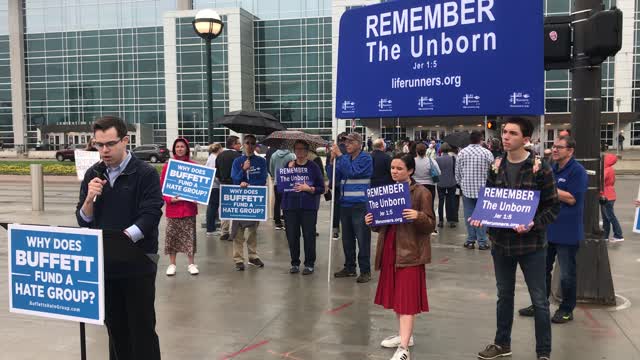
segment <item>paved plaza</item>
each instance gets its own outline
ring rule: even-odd
[[[264,269],[249,268],[246,272],[236,272],[231,257],[232,243],[206,237],[204,229],[198,228],[198,252],[195,257],[201,272],[196,278],[186,272],[186,256],[178,256],[178,274],[171,279],[163,275],[169,258],[161,257],[157,281],[156,307],[161,350],[164,359],[274,359],[309,360],[314,359],[385,360],[391,357],[393,351],[380,348],[379,341],[398,330],[394,314],[373,304],[378,277],[368,284],[356,284],[355,278],[327,280],[329,206],[323,200],[320,212],[317,269],[313,276],[290,275],[288,246],[284,231],[275,231],[271,222],[262,224],[258,231],[258,251],[266,265]],[[464,226],[453,229],[446,228],[433,238],[433,263],[426,268],[430,312],[417,317],[412,359],[474,359],[476,353],[494,339],[496,290],[490,253],[463,249]],[[618,177],[616,211],[625,232],[625,243],[608,246],[616,292],[619,296],[619,309],[579,305],[575,312],[575,321],[562,325],[553,325],[553,360],[640,360],[640,236],[630,232],[633,212],[632,200],[637,194],[639,182],[637,176]],[[7,273],[0,278],[0,347],[3,359],[80,359],[78,324],[69,322],[9,314]],[[0,177],[0,221],[55,225],[76,225],[74,213],[79,184],[71,178],[48,178],[45,185],[46,212],[32,213],[29,177]],[[512,346],[514,360],[535,359],[533,319],[515,317]],[[99,360],[108,359],[106,328],[87,325],[88,359]],[[516,292],[516,308],[528,305],[530,299],[519,271]],[[0,268],[7,269],[7,233],[0,229]],[[343,260],[341,242],[333,241],[332,270],[339,270]],[[161,223],[160,247],[163,252],[165,217]],[[201,206],[198,223],[203,222],[205,209]]]

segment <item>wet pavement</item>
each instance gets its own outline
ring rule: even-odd
[[[323,200],[319,218],[316,273],[310,276],[290,275],[288,247],[284,231],[276,231],[270,222],[261,225],[258,232],[258,252],[266,265],[264,269],[249,268],[244,272],[235,272],[231,256],[233,244],[206,236],[203,228],[198,228],[198,252],[196,256],[201,275],[191,277],[186,270],[186,256],[178,255],[178,275],[169,279],[164,274],[169,259],[162,256],[157,281],[156,312],[163,359],[284,359],[299,360],[322,359],[389,359],[394,351],[380,348],[379,341],[397,331],[396,315],[373,304],[378,274],[369,284],[356,284],[355,278],[327,280],[329,206]],[[495,328],[495,281],[490,253],[464,249],[465,229],[461,226],[455,229],[446,228],[433,238],[433,263],[426,268],[430,312],[417,317],[412,359],[471,359],[493,339]],[[640,248],[640,235],[631,233],[633,207],[631,200],[637,195],[639,182],[635,176],[618,178],[616,211],[625,232],[626,242],[609,246],[611,266],[620,309],[581,305],[576,309],[574,322],[553,326],[553,359],[609,359],[640,360]],[[6,274],[0,278],[0,358],[16,360],[29,359],[80,359],[78,324],[70,322],[17,315],[8,312],[8,280]],[[60,178],[46,183],[45,213],[31,212],[29,177],[0,177],[0,221],[56,225],[75,225],[74,209],[78,194],[78,183],[71,179]],[[513,360],[535,359],[533,319],[515,317],[512,339]],[[88,359],[108,359],[106,328],[87,325]],[[516,289],[516,308],[529,305],[529,297],[520,271]],[[7,269],[7,233],[0,228],[0,268]],[[341,241],[333,241],[332,271],[340,268],[343,261]],[[199,223],[203,220],[205,209],[200,207]],[[163,235],[165,223],[164,218],[160,227]],[[552,304],[552,314],[558,305]]]

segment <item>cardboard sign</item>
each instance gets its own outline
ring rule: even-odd
[[[171,159],[168,164],[167,169],[162,187],[162,192],[164,196],[174,197],[178,196],[182,200],[199,203],[199,204],[208,205],[209,200],[216,170],[205,166]]]
[[[410,187],[408,183],[397,183],[373,188],[367,189],[367,211],[373,215],[373,222],[372,226],[378,226],[404,223],[409,221],[403,218],[402,213],[404,209],[411,209]]]
[[[503,188],[495,188],[481,187],[476,206],[471,218],[475,220],[480,220],[483,226],[498,228],[513,228],[522,225],[527,225],[532,222],[536,212],[540,198],[540,191]]]
[[[251,186],[243,188],[238,185],[221,185],[220,190],[220,220],[227,220],[262,221],[267,221],[268,205],[268,186]]]
[[[9,224],[9,270],[10,312],[102,325],[104,321],[104,292],[102,230]]]
[[[83,180],[87,170],[96,163],[100,161],[100,155],[98,151],[75,150],[74,153],[76,170],[77,174],[78,180],[82,181]]]

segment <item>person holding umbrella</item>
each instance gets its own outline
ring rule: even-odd
[[[293,191],[285,191],[282,185],[278,187],[278,192],[283,193],[281,206],[285,214],[286,232],[291,258],[290,274],[300,273],[300,233],[302,229],[305,257],[303,275],[313,275],[316,256],[316,227],[320,196],[325,191],[324,180],[321,170],[315,162],[308,160],[309,150],[309,144],[301,139],[294,143],[294,151],[296,159],[288,163],[288,167],[300,169],[303,175],[310,179],[301,183],[296,183]]]
[[[255,151],[257,143],[255,135],[248,134],[244,136],[244,150],[245,154],[235,159],[232,165],[231,176],[235,185],[239,185],[244,188],[251,186],[265,186],[267,178],[266,159],[255,155]],[[232,222],[231,238],[233,239],[233,257],[235,264],[235,270],[240,271],[245,271],[244,256],[245,230],[248,231],[247,245],[249,258],[249,264],[260,268],[264,267],[264,263],[259,259],[257,252],[257,228],[260,222],[254,221],[242,221],[238,220]]]

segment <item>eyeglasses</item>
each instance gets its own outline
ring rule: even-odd
[[[558,145],[554,145],[553,144],[552,149],[556,149],[561,150],[570,148],[567,146]]]
[[[110,149],[122,141],[122,137],[118,139],[113,141],[105,142],[107,143],[96,142],[94,143],[94,147],[97,149],[102,149],[106,147],[106,148]]]

